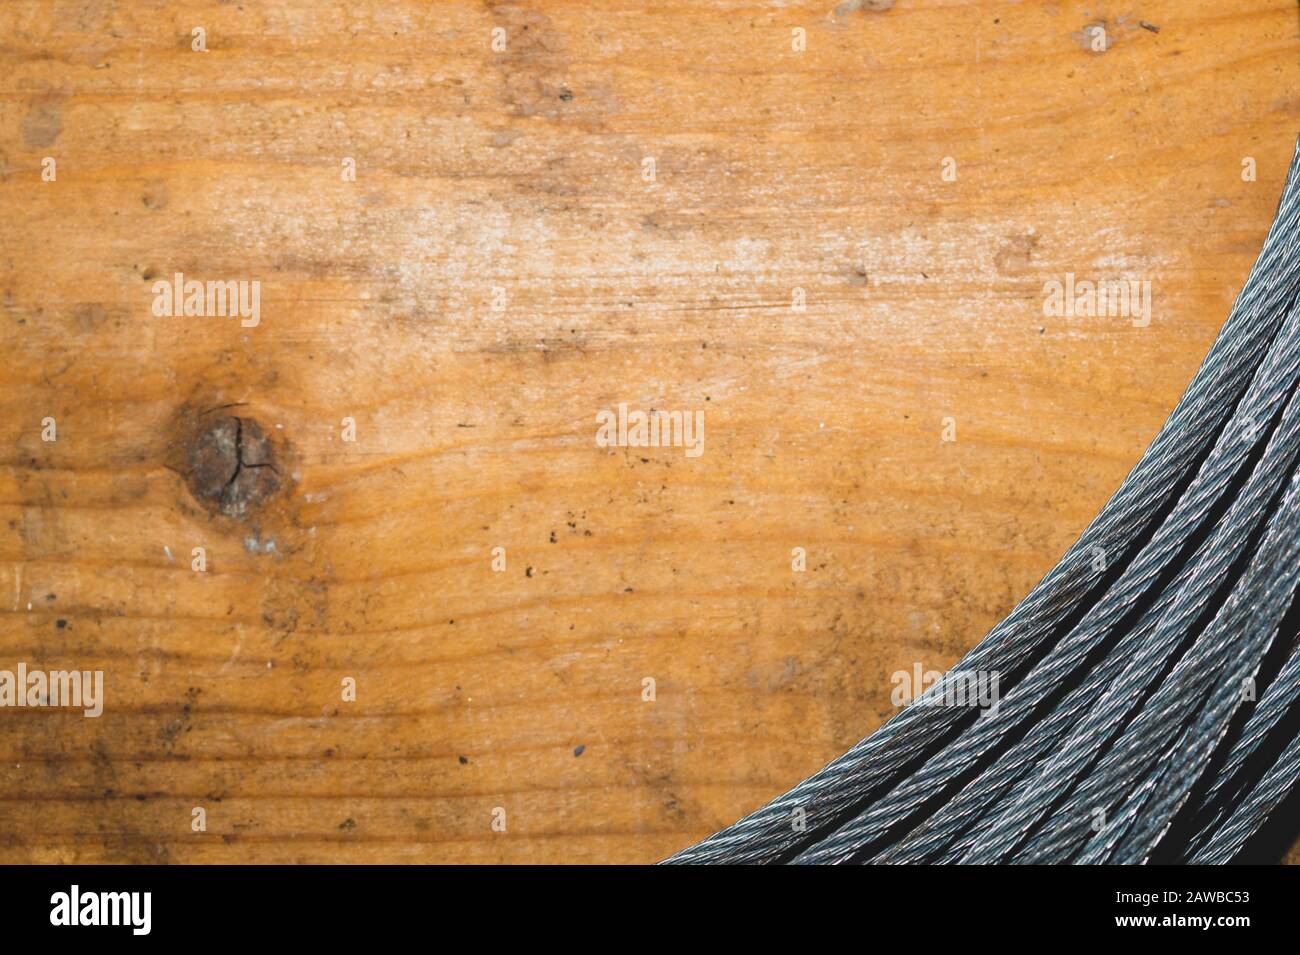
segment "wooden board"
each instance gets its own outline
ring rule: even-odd
[[[1271,221],[1300,122],[1300,17],[1295,0],[1150,0],[1133,7],[914,0],[806,3],[421,3],[393,0],[192,3],[12,0],[0,7],[0,329],[0,666],[104,671],[104,715],[35,709],[0,711],[0,862],[654,861],[734,820],[821,766],[894,713],[892,673],[950,666],[1048,570],[1121,481],[1179,396],[1228,311]],[[1044,284],[1070,275],[1151,282],[1150,321],[1044,315]],[[704,413],[704,452],[598,445],[597,414],[619,406]],[[260,282],[260,319],[155,314],[155,282]],[[244,421],[238,493],[225,488],[231,436],[203,434],[229,417]],[[208,487],[190,473],[209,454]]]

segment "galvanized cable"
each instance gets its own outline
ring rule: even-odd
[[[796,862],[842,861],[859,846],[871,844],[961,775],[1025,721],[1042,715],[1038,705],[1085,665],[1091,655],[1167,569],[1173,557],[1188,548],[1188,537],[1209,515],[1211,506],[1222,496],[1263,432],[1258,422],[1272,418],[1300,372],[1300,311],[1293,310],[1278,340],[1199,473],[1155,535],[1075,628],[1002,699],[997,706],[874,806],[801,854]],[[1211,576],[1200,583],[1206,597],[1219,583]]]
[[[1197,826],[1194,832],[1187,840],[1188,851],[1185,857],[1193,854],[1212,839],[1234,809],[1228,797],[1241,795],[1251,784],[1245,770],[1248,763],[1300,696],[1300,647],[1296,647],[1284,665],[1264,690],[1239,736],[1233,743],[1214,780],[1198,800],[1195,815]]]
[[[931,861],[957,861],[969,851],[999,819],[990,809],[995,800],[1002,799],[1054,749],[1090,707],[1117,678],[1129,660],[1137,653],[1202,560],[1211,542],[1203,542],[1194,557],[1180,568],[1178,576],[1145,611],[1136,626],[1129,630],[1083,681],[1071,691],[1060,704],[992,764],[930,818],[872,861],[892,864]],[[1170,642],[1166,649],[1170,654],[1177,648]]]
[[[1086,848],[1078,861],[1096,863],[1145,864],[1208,763],[1209,756],[1227,733],[1232,716],[1244,702],[1243,685],[1254,674],[1271,643],[1300,583],[1300,473],[1297,469],[1245,576],[1210,626],[1205,665],[1199,675],[1189,664],[1186,683],[1209,687],[1208,701],[1168,756],[1160,760],[1120,811],[1121,824],[1132,818],[1122,842],[1103,829]],[[1176,676],[1160,688],[1172,698],[1176,692]],[[1214,644],[1220,644],[1230,659],[1226,667]],[[1160,719],[1160,707],[1152,707],[1152,720]]]
[[[1277,759],[1235,808],[1227,821],[1204,846],[1192,854],[1189,861],[1193,864],[1224,864],[1234,859],[1250,837],[1256,833],[1282,801],[1293,791],[1300,776],[1300,735],[1289,740]]]
[[[1211,658],[1220,645],[1205,646],[1212,636],[1201,635],[1169,676],[1161,677],[1172,648],[1183,644],[1191,636],[1219,586],[1223,585],[1289,474],[1300,446],[1300,399],[1293,397],[1249,480],[1215,528],[1209,544],[1164,612],[1096,702],[1049,758],[1019,788],[1020,796],[1005,808],[996,823],[964,861],[993,862],[1009,857],[1020,840],[1050,812],[1044,831],[1034,838],[1022,857],[1032,861],[1064,861],[1070,849],[1088,837],[1097,811],[1108,813],[1143,757],[1148,758],[1173,729],[1180,706],[1193,706],[1198,684],[1183,674],[1204,656]],[[1149,725],[1149,717],[1132,716],[1149,694],[1172,700],[1161,711],[1162,720]],[[1062,806],[1052,808],[1067,793],[1071,793]]]
[[[990,842],[1001,853],[1009,852],[1034,822],[1014,834],[1016,806],[1031,808],[1033,819],[1058,817],[1023,788],[1031,774],[1004,760],[1029,739],[1032,758],[1040,761],[1054,735],[1034,732],[1076,714],[1090,701],[1072,689],[1055,710],[1042,711],[1051,691],[1079,676],[1090,653],[1104,646],[1121,618],[1150,596],[1155,580],[1177,568],[1177,599],[1154,594],[1158,625],[1144,612],[1145,631],[1165,645],[1208,609],[1208,583],[1222,580],[1251,532],[1216,526],[1213,547],[1194,546],[1195,571],[1175,567],[1173,555],[1180,553],[1179,531],[1190,534],[1234,477],[1239,461],[1206,449],[1222,446],[1224,427],[1242,423],[1239,403],[1277,402],[1280,393],[1272,378],[1249,393],[1247,387],[1262,362],[1277,372],[1276,350],[1265,357],[1297,289],[1298,156],[1292,162],[1278,214],[1249,278],[1220,333],[1182,399],[1125,482],[1053,570],[998,626],[928,693],[814,776],[730,827],[672,857],[669,862],[768,862],[801,855],[805,861],[846,861],[923,807],[936,788],[943,790],[1031,722],[1029,730],[951,802],[963,812],[936,812],[949,820],[932,841],[912,840],[911,855],[952,857],[955,846],[976,858]],[[1236,652],[1219,640],[1195,645],[1171,687],[1150,689],[1157,711],[1189,716],[1208,697],[1196,689],[1191,673],[1227,664],[1246,669],[1258,665],[1255,646]],[[972,670],[1001,672],[1011,678],[1008,715],[986,727],[963,708],[927,705],[950,693],[961,674]],[[1148,766],[1159,739],[1137,744],[1129,728],[1100,757],[1108,792],[1138,765]],[[1181,769],[1152,782],[1155,805],[1166,815],[1184,800]],[[1221,694],[1212,694],[1202,715],[1216,728],[1224,718]],[[1071,734],[1072,758],[1090,765],[1098,753]],[[1119,575],[1108,581],[1091,568],[1098,548]],[[1157,819],[1134,829],[1150,842],[1168,829]],[[1247,508],[1233,506],[1229,513],[1259,521],[1258,500]],[[1091,673],[1113,669],[1106,657]],[[1020,797],[1008,808],[1005,795],[1014,790]],[[1201,503],[1179,507],[1190,493]],[[1113,696],[1100,711],[1116,710]],[[1076,777],[1080,764],[1067,762]]]

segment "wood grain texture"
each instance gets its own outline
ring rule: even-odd
[[[0,665],[104,670],[107,700],[101,719],[45,710],[0,710],[0,862],[654,861],[734,820],[821,766],[892,714],[890,673],[951,665],[1049,569],[1122,480],[1176,401],[1227,313],[1270,223],[1300,123],[1300,18],[1295,0],[1139,0],[1132,6],[908,0],[860,3],[423,3],[389,0],[194,3],[12,0],[0,7],[0,335]],[[269,432],[283,488],[241,519],[205,508],[185,482],[187,448],[208,409],[232,404]],[[705,453],[596,446],[596,413],[618,405],[705,411]],[[1043,316],[1043,284],[1070,274],[1151,281],[1152,322]],[[151,283],[174,275],[261,282],[261,322],[153,316]],[[1088,26],[1106,30],[1106,52],[1090,50]],[[194,546],[207,548],[207,572],[189,569]],[[793,547],[807,548],[807,572],[791,572]],[[191,831],[192,808],[206,808],[207,832]],[[507,810],[507,832],[491,831],[493,807]],[[190,49],[195,26],[206,29],[207,53]],[[507,570],[492,571],[492,547],[506,548]]]

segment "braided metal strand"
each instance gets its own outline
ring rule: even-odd
[[[1210,547],[1156,627],[1121,673],[1057,752],[1037,772],[1034,785],[1014,804],[966,861],[983,862],[1000,860],[1076,781],[1079,785],[1061,807],[1051,811],[1042,832],[1013,858],[1033,862],[1063,861],[1089,835],[1094,810],[1110,812],[1144,760],[1152,759],[1182,723],[1177,716],[1195,704],[1204,684],[1196,682],[1225,646],[1217,633],[1204,632],[1166,680],[1154,688],[1155,712],[1147,706],[1126,726],[1127,719],[1159,677],[1170,644],[1182,643],[1266,513],[1269,504],[1289,474],[1300,440],[1300,399],[1293,397],[1251,478],[1217,526]]]
[[[1230,666],[1221,666],[1221,654],[1209,653],[1207,666],[1211,689],[1209,702],[1167,759],[1159,762],[1154,773],[1131,798],[1134,821],[1121,847],[1100,832],[1080,861],[1112,861],[1122,864],[1144,863],[1204,769],[1209,755],[1226,733],[1232,715],[1243,703],[1242,687],[1246,677],[1255,673],[1300,582],[1300,470],[1296,471],[1281,507],[1271,520],[1269,530],[1240,586],[1236,588],[1210,629],[1233,657]],[[1150,797],[1141,798],[1140,790],[1150,791]]]
[[[955,670],[993,670],[1018,677],[1044,659],[1057,683],[1079,668],[1075,654],[1103,639],[1101,629],[1070,644],[1069,652],[1052,657],[1051,650],[1064,636],[1062,624],[1108,598],[1097,593],[1099,580],[1087,570],[1099,546],[1117,570],[1127,570],[1139,550],[1151,542],[1153,528],[1181,496],[1178,491],[1197,472],[1208,447],[1227,423],[1279,326],[1297,287],[1297,159],[1293,159],[1277,216],[1249,278],[1215,342],[1181,400],[1125,482],[1062,559],[1004,621],[960,661]],[[714,861],[767,862],[807,849],[846,818],[870,811],[876,800],[896,789],[894,808],[879,810],[874,827],[905,814],[910,806],[898,785],[912,766],[943,753],[942,769],[930,769],[934,779],[949,781],[971,761],[945,752],[955,735],[972,722],[970,713],[956,708],[912,705],[799,786],[732,826],[667,860],[674,862]],[[998,731],[974,729],[991,745],[1035,712],[1028,701],[1017,710],[1021,718],[1004,724]],[[945,696],[955,684],[950,673],[922,698]],[[1151,583],[1135,570],[1125,584],[1143,594]],[[1015,682],[1011,691],[1027,701],[1045,698]],[[1136,598],[1112,590],[1111,606],[1131,606]],[[795,809],[802,809],[808,830],[790,824]],[[986,815],[970,816],[973,827],[986,831]],[[1076,709],[1083,701],[1072,694],[1065,697]],[[1191,581],[1180,573],[1181,593]],[[1152,556],[1144,564],[1154,568],[1159,562]],[[1167,639],[1171,628],[1155,628]]]
[[[1243,771],[1246,763],[1263,744],[1265,739],[1300,696],[1300,648],[1297,648],[1265,690],[1238,737],[1234,742],[1214,781],[1198,801],[1196,816],[1201,821],[1198,829],[1187,841],[1189,852],[1194,853],[1212,838],[1232,810],[1225,801],[1229,793],[1238,794],[1250,784]]]
[[[885,798],[798,857],[798,862],[824,862],[842,860],[857,847],[872,842],[971,766],[1017,726],[1038,713],[1036,707],[1080,668],[1185,546],[1188,537],[1222,495],[1259,438],[1257,423],[1273,416],[1300,373],[1300,311],[1292,310],[1275,346],[1194,481],[1156,533],[1098,603],[1094,605],[1076,627],[990,712]],[[1220,582],[1211,574],[1198,583],[1207,596]]]
[[[1190,862],[1194,864],[1223,864],[1232,860],[1250,837],[1262,826],[1272,812],[1293,789],[1300,774],[1300,735],[1289,741],[1276,761],[1237,807],[1227,821],[1204,846],[1192,855]]]
[[[1127,661],[1138,652],[1174,599],[1188,581],[1210,543],[1206,542],[1135,625],[1058,707],[1037,724],[981,774],[964,787],[957,796],[896,845],[871,861],[894,864],[932,860],[942,849],[941,861],[955,862],[965,855],[999,819],[997,813],[989,810],[994,801],[1005,798],[1011,803],[1023,789],[1015,788],[1077,724],[1087,710],[1122,671]],[[1169,640],[1168,651],[1172,653],[1175,644]]]

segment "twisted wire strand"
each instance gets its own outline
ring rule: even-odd
[[[1289,740],[1279,756],[1233,811],[1227,820],[1204,845],[1192,854],[1189,861],[1193,864],[1226,864],[1234,859],[1250,837],[1256,833],[1276,808],[1293,791],[1300,773],[1300,735]]]
[[[1237,796],[1252,785],[1244,771],[1247,762],[1264,744],[1265,740],[1300,696],[1300,647],[1295,648],[1285,664],[1264,691],[1238,738],[1234,742],[1215,779],[1197,802],[1198,829],[1187,839],[1188,855],[1192,855],[1209,842],[1234,810],[1228,801],[1228,796]]]
[[[1174,817],[1190,795],[1193,787],[1206,767],[1204,763],[1171,771],[1168,765],[1177,762],[1189,752],[1198,752],[1206,760],[1228,732],[1233,712],[1242,705],[1240,688],[1231,694],[1238,699],[1223,701],[1212,696],[1205,702],[1200,718],[1186,726],[1173,744],[1167,747],[1149,774],[1132,787],[1117,812],[1101,833],[1093,837],[1073,861],[1077,864],[1146,864],[1173,824]],[[1236,661],[1240,672],[1252,672],[1260,661],[1243,654]],[[1278,631],[1275,627],[1265,639],[1265,647],[1275,639]],[[1210,729],[1202,728],[1201,723],[1210,723]]]
[[[1214,631],[1203,631],[1166,677],[1161,680],[1169,648],[1187,639],[1268,512],[1268,508],[1288,476],[1300,444],[1300,399],[1292,397],[1253,474],[1213,532],[1210,544],[1173,601],[1119,675],[1033,779],[964,862],[994,862],[1010,856],[1028,862],[1062,862],[1090,835],[1094,809],[1111,814],[1117,794],[1124,792],[1138,770],[1181,724],[1177,716],[1193,706],[1204,689],[1202,660],[1209,667],[1224,650]],[[1036,823],[1040,831],[1020,853],[1012,850]],[[1058,807],[1058,800],[1074,787]]]
[[[987,770],[964,787],[958,796],[892,848],[871,861],[895,864],[937,860],[951,862],[961,858],[998,820],[998,816],[985,810],[1037,767],[1043,758],[1077,723],[1083,713],[1119,675],[1128,661],[1139,651],[1162,616],[1204,558],[1211,541],[1203,542],[1192,560],[1182,566],[1173,582],[1166,587],[1133,627],[1056,709],[999,757]],[[1158,650],[1161,655],[1172,654],[1177,647],[1171,638]]]
[[[1198,849],[1213,837],[1232,808],[1232,804],[1222,805],[1221,792],[1250,787],[1252,781],[1240,772],[1241,765],[1261,747],[1261,742],[1286,713],[1288,708],[1300,695],[1300,642],[1296,649],[1268,687],[1212,786],[1199,802],[1198,818],[1206,819],[1205,807],[1211,804],[1214,811],[1188,841],[1175,861],[1196,862]],[[938,841],[923,829],[913,832],[906,843],[870,861],[893,864],[924,862],[957,863],[992,825],[997,817],[978,815],[981,805],[966,810],[973,821],[972,827],[943,852],[922,853],[917,846],[928,848]],[[1014,750],[1004,754],[1009,773],[1017,769],[1022,773],[1036,760],[1045,747],[1054,744],[1055,738],[1044,738],[1032,753],[1023,756]],[[1263,820],[1259,819],[1241,834],[1243,843]],[[1082,685],[1074,692],[1086,697],[1094,687]],[[1145,628],[1138,628],[1128,636],[1142,639]],[[1128,652],[1122,643],[1115,650],[1116,657]],[[1051,717],[1052,721],[1061,719],[1063,710],[1056,710]],[[997,798],[1001,791],[994,791],[988,799]],[[1274,802],[1280,802],[1289,783]],[[1230,856],[1212,861],[1228,861]]]
[[[910,770],[944,754],[929,770],[929,780],[940,787],[954,782],[972,763],[954,744],[965,732],[984,742],[983,755],[1013,734],[1049,695],[1024,682],[1027,673],[1058,686],[1080,670],[1084,648],[1099,647],[1123,608],[1134,608],[1162,570],[1157,554],[1174,554],[1172,528],[1156,551],[1148,548],[1154,538],[1166,522],[1209,456],[1262,363],[1296,294],[1300,264],[1296,254],[1297,223],[1300,218],[1299,153],[1292,160],[1278,212],[1258,258],[1221,331],[1181,400],[1120,488],[1059,562],[1017,607],[928,692],[850,750],[788,792],[729,827],[671,857],[668,862],[771,862],[802,855],[809,860],[843,861],[924,803],[921,786],[898,786]],[[983,730],[965,708],[927,705],[952,693],[961,674],[974,669],[1011,676],[1013,697],[1023,700],[1002,723]],[[936,842],[914,842],[909,852],[950,858],[955,836],[973,831],[1005,840],[1004,820],[988,825],[989,815],[975,815],[1002,804],[1006,776],[995,776],[977,790],[982,796],[965,800],[968,813],[948,814],[960,824],[944,828]],[[1164,599],[1159,625],[1150,629],[1168,641],[1172,617],[1187,627],[1183,605]],[[1099,547],[1125,584],[1116,590],[1088,569]],[[1238,536],[1221,538],[1209,575],[1223,574],[1223,549],[1238,547]],[[1105,604],[1080,635],[1075,624],[1101,601]],[[1064,697],[1071,713],[1079,711],[1087,700],[1071,692]],[[1181,601],[1196,576],[1179,572]],[[1058,655],[1051,652],[1072,632],[1075,638]],[[1219,661],[1223,647],[1202,651]],[[829,835],[833,841],[824,851],[814,848]],[[791,824],[800,809],[807,826]],[[1212,553],[1200,546],[1198,560]],[[1040,748],[1045,737],[1031,732]],[[857,832],[852,820],[865,816]],[[1127,572],[1136,559],[1141,568]],[[1178,705],[1191,705],[1179,694]]]
[[[1231,717],[1244,702],[1242,689],[1246,678],[1256,672],[1279,627],[1300,580],[1300,472],[1297,470],[1246,575],[1210,628],[1215,642],[1223,647],[1207,653],[1209,701],[1169,755],[1155,765],[1155,771],[1131,796],[1123,814],[1132,819],[1122,845],[1103,830],[1081,856],[1081,862],[1145,863],[1204,770],[1209,757],[1228,730]],[[1226,667],[1221,664],[1225,652],[1232,661]]]
[[[1272,419],[1300,371],[1300,310],[1292,309],[1276,343],[1197,476],[1155,534],[1098,603],[1094,605],[1072,631],[1017,684],[998,705],[879,802],[797,857],[796,862],[844,861],[856,848],[874,841],[957,778],[1028,719],[1040,714],[1039,704],[1082,668],[1119,623],[1167,570],[1174,556],[1188,548],[1188,539],[1197,526],[1208,519],[1212,505],[1228,491],[1230,481],[1246,465],[1248,454],[1260,440],[1258,421]],[[1219,581],[1209,577],[1201,586],[1212,589]]]

